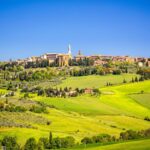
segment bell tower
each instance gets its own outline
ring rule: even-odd
[[[69,43],[68,48],[68,54],[70,57],[71,58],[72,58],[71,49],[71,45]]]

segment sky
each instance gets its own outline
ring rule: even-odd
[[[83,55],[94,55],[98,54],[105,55],[124,55],[139,56],[150,57],[150,0],[0,0],[0,61],[5,60],[23,58],[31,56],[38,56],[45,53],[67,53],[68,44],[71,44],[73,56],[77,54],[80,49]]]

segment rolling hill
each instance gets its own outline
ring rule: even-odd
[[[30,97],[31,102],[35,102],[39,101],[44,103],[48,105],[54,106],[54,108],[48,108],[48,114],[40,113],[42,114],[37,114],[30,112],[22,112],[21,114],[15,113],[11,113],[11,115],[7,112],[1,113],[0,122],[4,119],[10,122],[14,123],[12,127],[1,126],[0,130],[0,138],[6,135],[16,136],[18,140],[21,144],[24,144],[25,140],[31,136],[37,139],[40,137],[48,137],[49,131],[52,131],[54,136],[58,136],[62,137],[67,136],[71,136],[75,137],[78,142],[84,137],[87,136],[89,137],[97,134],[106,133],[112,135],[119,136],[120,132],[131,129],[136,130],[146,129],[150,127],[150,122],[144,120],[144,116],[150,116],[150,112],[149,105],[148,96],[150,92],[150,81],[143,81],[145,82],[131,83],[122,84],[111,86],[99,86],[102,93],[100,96],[93,96],[85,94],[77,97],[63,98],[54,98],[38,96],[34,94]],[[95,78],[95,82],[91,87],[95,84],[97,86],[102,84],[97,83],[97,76],[86,76],[88,82],[88,78]],[[21,96],[19,90],[14,97],[15,103],[17,103],[17,99]],[[79,84],[86,86],[88,85],[83,85],[85,81],[81,80]],[[69,86],[73,83],[69,82],[66,86],[70,87]],[[140,95],[143,96],[144,102],[143,103],[142,98],[139,98]],[[32,119],[28,120],[28,116],[32,116]],[[47,120],[50,121],[50,125],[47,125]],[[39,117],[42,121],[40,123],[38,120]],[[124,76],[122,76],[120,82],[121,83]],[[140,91],[144,91],[144,94],[142,95]],[[146,145],[150,146],[146,141]],[[23,127],[19,128],[21,124]],[[25,126],[30,125],[29,128]],[[128,78],[132,78],[131,76]]]

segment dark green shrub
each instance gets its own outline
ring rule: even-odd
[[[29,138],[26,142],[24,148],[24,150],[37,150],[37,144],[35,138]]]
[[[5,136],[2,141],[1,144],[2,142],[2,146],[5,146],[6,150],[19,150],[20,148],[16,140],[16,137],[13,137]]]

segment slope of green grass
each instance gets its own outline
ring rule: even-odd
[[[30,119],[26,121],[23,120],[25,116],[31,117],[31,114],[22,113],[19,116],[14,113],[10,115],[6,111],[5,119],[10,121],[13,117],[19,125],[22,121],[32,125],[32,126],[36,128],[20,128],[15,126],[10,128],[4,126],[0,128],[0,139],[5,135],[10,135],[17,136],[19,142],[24,144],[25,140],[31,136],[37,139],[40,137],[48,137],[49,131],[53,132],[54,136],[61,136],[59,137],[68,136],[73,136],[79,141],[86,136],[90,137],[97,134],[106,133],[112,135],[119,136],[120,132],[130,129],[137,130],[146,129],[150,127],[150,122],[144,120],[143,118],[146,116],[150,116],[150,110],[139,103],[138,103],[132,98],[130,96],[135,94],[136,95],[142,91],[146,93],[150,93],[150,81],[145,81],[143,82],[135,83],[131,83],[122,85],[112,86],[100,88],[103,94],[99,97],[96,97],[88,95],[84,95],[72,98],[54,98],[42,97],[34,95],[29,99],[36,101],[40,101],[46,104],[50,105],[54,105],[57,109],[53,108],[49,109],[49,114],[34,114],[34,120]],[[40,117],[46,120],[51,120],[51,125],[41,124],[36,122],[36,118]],[[20,96],[19,92],[15,94],[14,101]],[[69,87],[70,84],[66,85]],[[81,84],[85,84],[81,82]]]
[[[15,118],[17,123],[23,123],[21,124],[27,123],[34,127],[35,128],[25,128],[15,127],[15,126],[10,128],[8,127],[1,127],[0,130],[0,138],[1,138],[6,135],[16,136],[19,142],[20,143],[24,144],[25,140],[30,137],[36,137],[34,138],[38,139],[41,137],[48,137],[50,131],[52,131],[54,137],[58,136],[60,137],[69,136],[73,136],[79,142],[82,138],[87,136],[90,137],[94,135],[106,133],[118,137],[120,133],[130,129],[136,130],[140,130],[149,128],[150,124],[148,121],[144,121],[143,119],[137,119],[132,117],[124,116],[113,116],[109,115],[93,116],[87,116],[81,115],[77,113],[68,113],[54,109],[50,109],[50,110],[49,114],[37,114],[37,117],[33,115],[34,119],[34,120],[31,119],[31,115],[28,114],[30,119],[26,119],[26,121],[24,121],[27,114],[23,113],[20,115],[18,120],[18,114],[17,116],[12,114],[9,116],[9,114],[4,117],[9,120],[12,120],[8,117]],[[46,125],[45,120],[51,120],[51,124],[50,125]],[[36,119],[42,116],[41,120],[45,121],[41,121],[41,123]]]
[[[124,143],[114,144],[103,146],[87,147],[77,148],[71,149],[74,150],[79,150],[83,149],[90,150],[149,150],[150,148],[150,139],[144,139],[146,140],[134,141],[126,142]]]
[[[138,93],[142,91],[143,90],[149,93],[150,89],[150,81],[144,81],[146,82],[132,83],[122,85],[106,87],[99,89],[102,91],[102,95],[99,97],[101,98],[87,95],[80,96],[73,98],[56,98],[40,97],[36,97],[32,99],[43,102],[47,104],[53,105],[57,108],[68,112],[76,112],[81,114],[92,115],[104,115],[109,114],[114,115],[118,114],[122,115],[126,115],[143,118],[146,116],[150,116],[150,110],[143,106],[138,103],[131,98],[130,98],[129,94]]]
[[[97,115],[108,114],[115,115],[120,113],[120,110],[112,107],[100,101],[99,97],[95,97],[88,95],[84,95],[82,96],[66,98],[58,98],[40,97],[35,97],[34,100],[43,102],[44,103],[49,105],[53,105],[57,108],[64,111],[71,112],[76,112],[81,114],[92,115]]]
[[[146,93],[142,94],[133,94],[129,96],[136,101],[138,103],[144,106],[145,107],[149,108],[150,110],[150,93]]]
[[[118,108],[118,109],[122,110],[122,115],[126,114],[127,115],[131,115],[137,117],[142,117],[142,118],[146,116],[150,116],[150,110],[142,105],[141,105],[135,101],[131,98],[130,99],[130,94],[138,93],[142,91],[149,92],[150,92],[150,81],[143,81],[145,82],[134,83],[126,84],[117,86],[107,87],[101,89],[102,93],[112,92],[114,94],[106,94],[102,95],[101,100],[104,103],[112,107]]]
[[[124,79],[129,82],[130,81],[132,80],[132,76],[134,78],[139,75],[131,74],[124,74],[120,75],[107,75],[103,76],[97,75],[84,76],[78,77],[70,77],[65,80],[62,80],[64,81],[60,84],[56,86],[58,87],[62,87],[62,88],[67,87],[78,88],[76,87],[81,88],[98,88],[106,86],[107,82],[111,82],[113,84],[118,84],[122,83]]]

